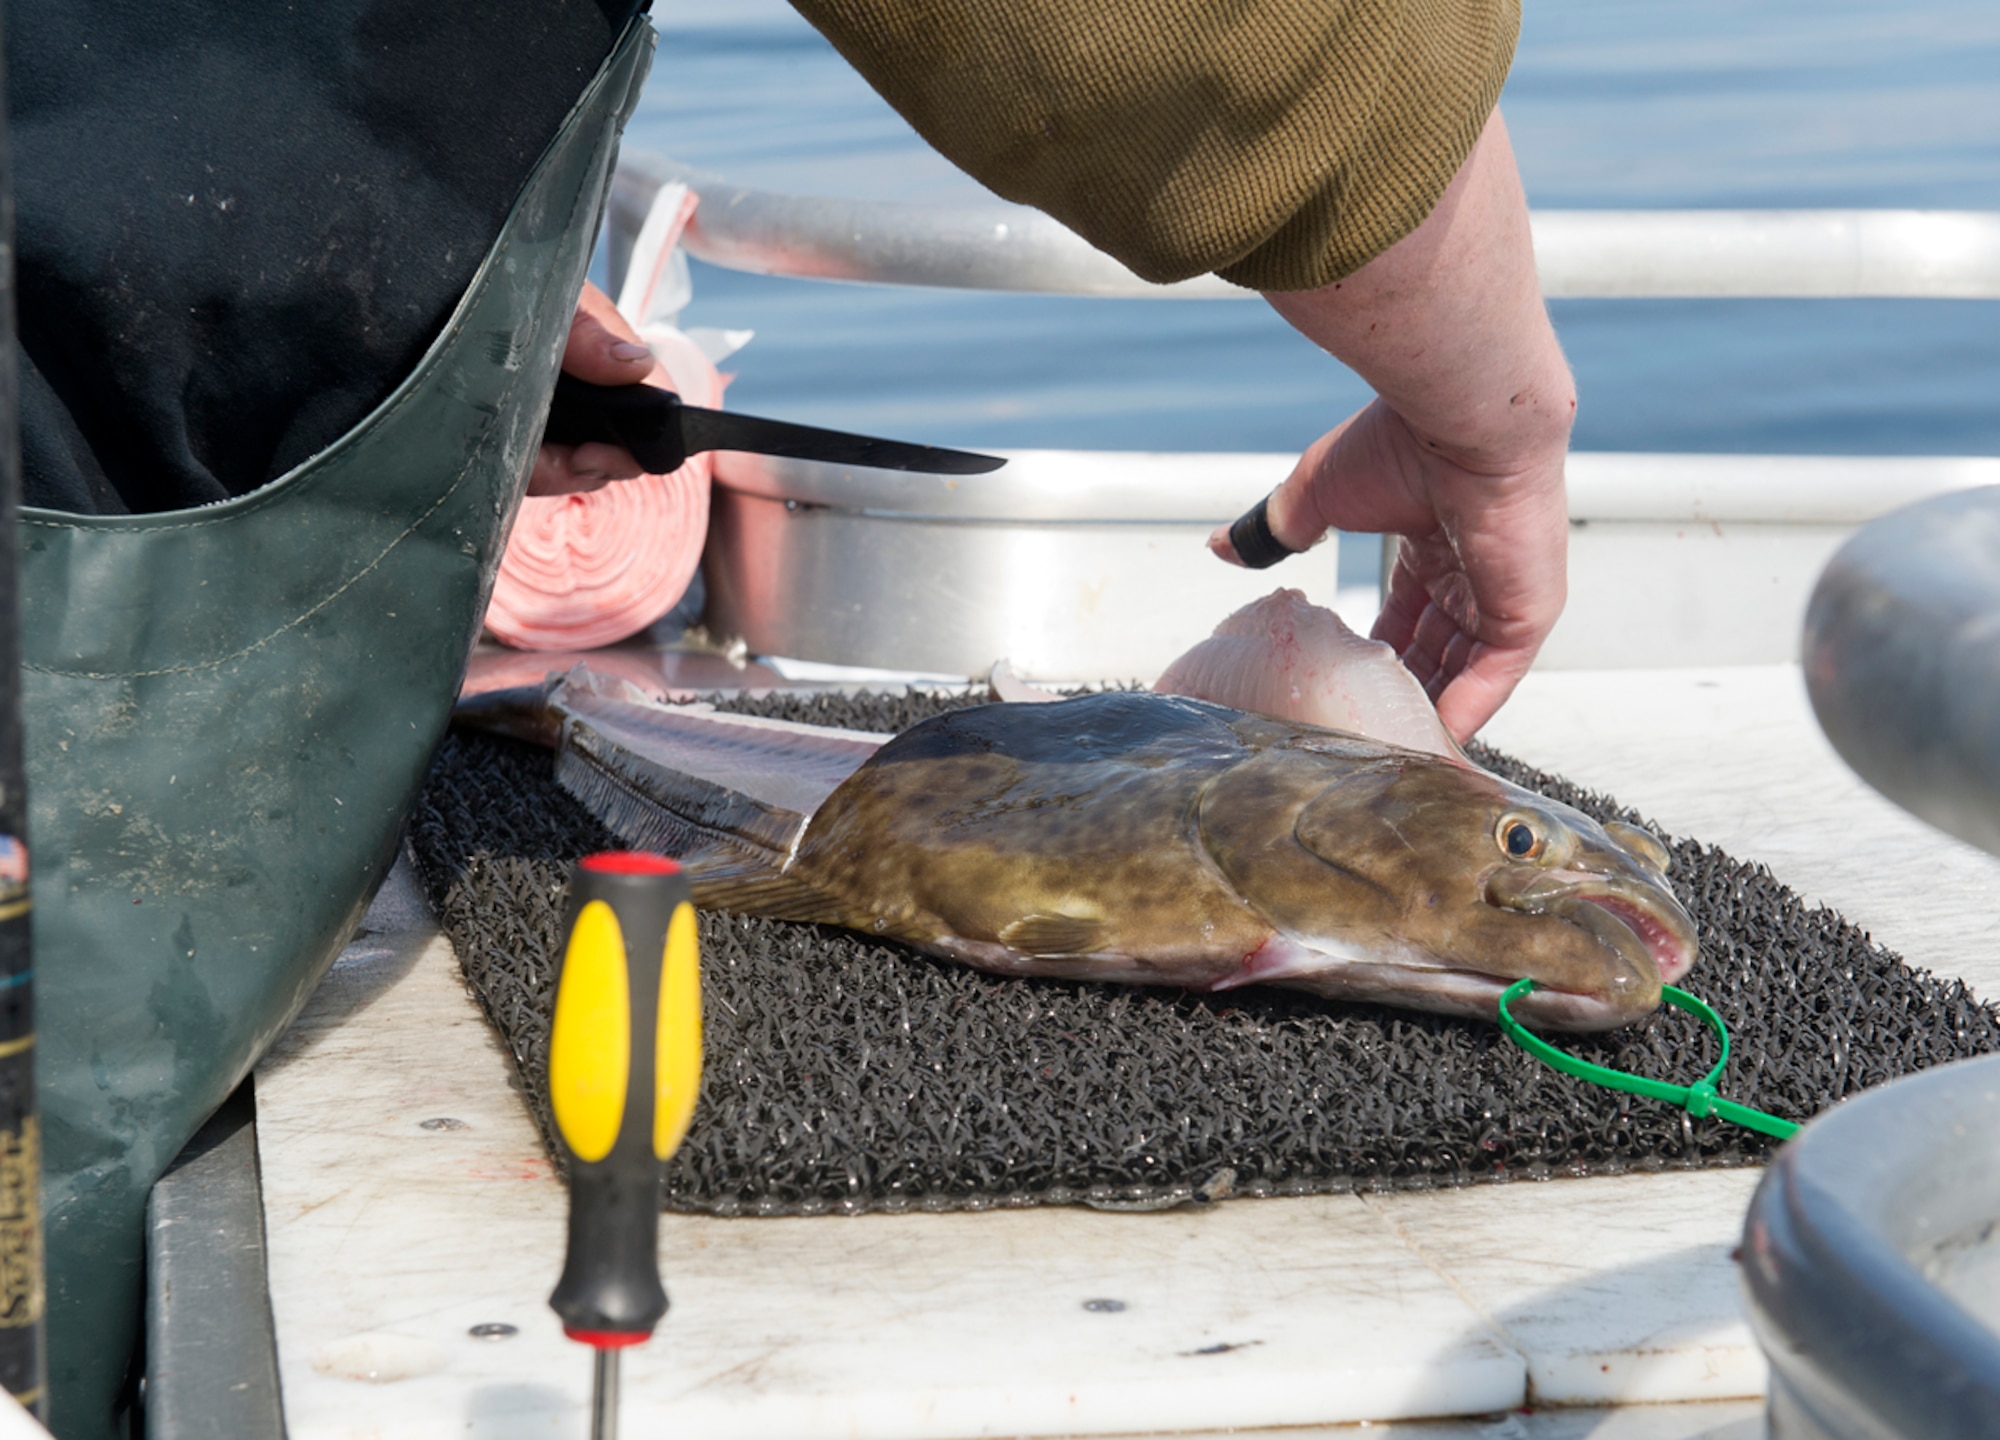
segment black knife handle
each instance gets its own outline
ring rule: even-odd
[[[596,442],[622,446],[632,454],[646,473],[664,475],[679,469],[688,458],[682,431],[681,400],[675,392],[647,384],[608,386],[594,384],[565,373],[558,377],[543,437],[544,442],[569,445]]]

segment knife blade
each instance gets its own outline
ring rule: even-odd
[[[953,475],[988,474],[1007,463],[999,457],[873,437],[687,405],[674,392],[646,384],[601,386],[564,374],[559,377],[543,437],[546,443],[574,444],[592,441],[620,445],[629,450],[648,474],[667,474],[679,468],[692,453],[728,450],[894,470]]]

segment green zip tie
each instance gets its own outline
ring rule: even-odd
[[[1791,1138],[1802,1126],[1717,1095],[1716,1083],[1729,1059],[1729,1039],[1724,1023],[1714,1010],[1694,995],[1669,985],[1662,985],[1662,999],[1669,1005],[1696,1016],[1718,1037],[1721,1054],[1713,1068],[1701,1080],[1685,1087],[1590,1063],[1567,1054],[1528,1032],[1509,1012],[1509,1003],[1536,989],[1533,979],[1523,979],[1506,988],[1499,1000],[1499,1024],[1510,1039],[1525,1051],[1558,1071],[1604,1086],[1677,1105],[1696,1118],[1713,1116],[1782,1140]]]

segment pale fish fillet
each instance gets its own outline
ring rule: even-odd
[[[1281,589],[1227,616],[1212,635],[1175,660],[1155,684],[1154,690],[1363,736],[1463,762],[1464,755],[1438,717],[1432,702],[1389,645],[1357,636],[1333,611],[1313,604],[1297,589]]]

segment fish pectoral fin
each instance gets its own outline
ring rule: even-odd
[[[685,867],[691,885],[693,902],[700,909],[731,911],[789,921],[841,923],[843,906],[816,886],[783,873],[766,861],[724,847],[690,858]]]
[[[1007,947],[1020,953],[1039,958],[1055,958],[1090,954],[1101,948],[1106,927],[1100,919],[1057,914],[1033,914],[1012,921],[1000,930],[996,938]]]

